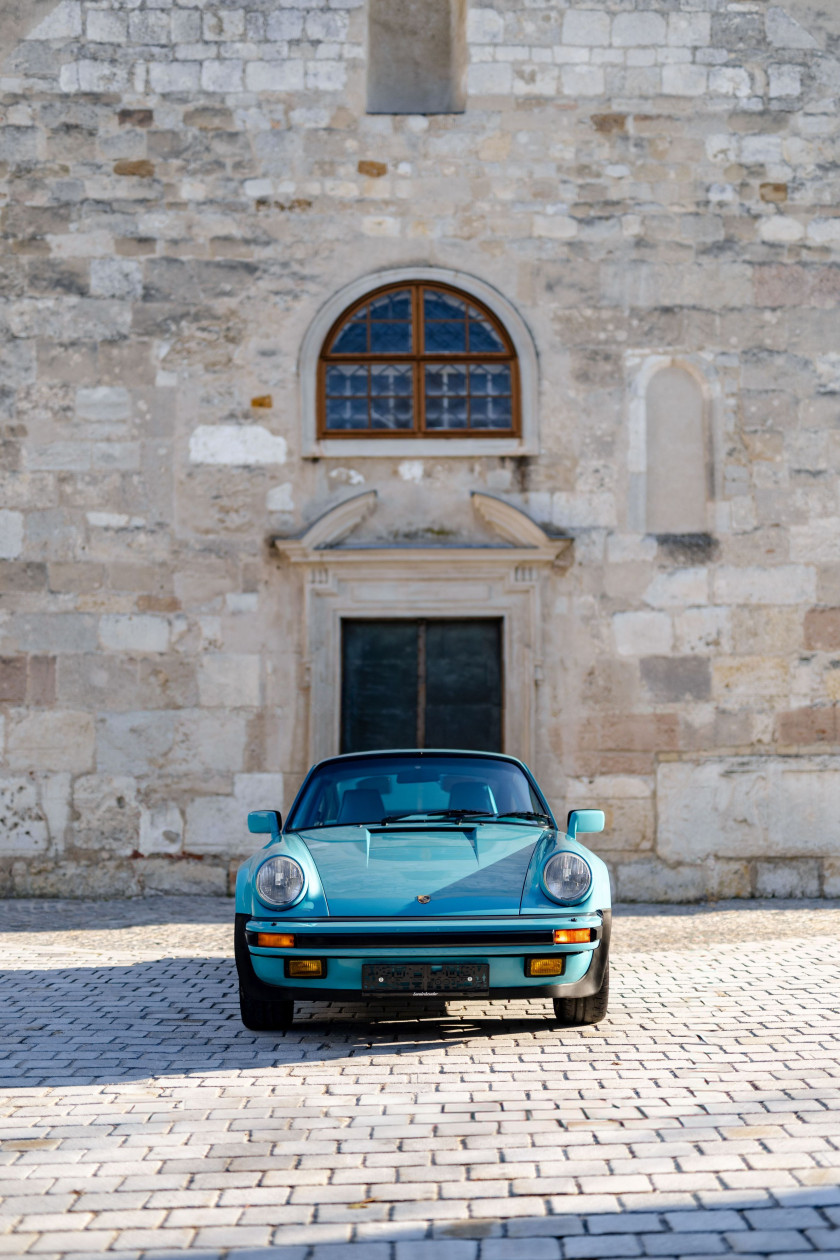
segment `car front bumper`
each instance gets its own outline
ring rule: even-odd
[[[611,923],[611,910],[592,913],[551,916],[520,916],[512,920],[333,920],[248,919],[244,933],[255,978],[276,991],[279,997],[301,1000],[378,1000],[379,993],[362,988],[362,968],[367,963],[483,963],[489,967],[489,987],[479,993],[437,994],[454,1001],[588,996],[600,989],[606,965]],[[292,980],[285,975],[287,959],[320,958],[327,964],[325,977]],[[528,957],[564,957],[563,976],[541,977],[524,974]],[[551,943],[554,928],[591,928],[594,939],[589,944],[557,945]],[[257,933],[280,931],[295,934],[295,948],[270,948],[257,945]],[[388,992],[380,997],[413,999],[413,994]]]

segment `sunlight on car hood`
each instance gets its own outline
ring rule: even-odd
[[[444,828],[431,830],[395,829],[369,831],[361,825],[299,831],[317,866],[332,915],[421,916],[464,914],[518,914],[523,884],[533,850],[545,831],[537,826],[490,824],[467,830]]]

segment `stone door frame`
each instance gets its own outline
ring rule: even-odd
[[[310,764],[339,753],[340,738],[341,668],[341,620],[492,618],[502,621],[503,715],[504,751],[525,760],[532,759],[535,743],[536,690],[542,677],[541,592],[543,577],[571,545],[570,538],[551,538],[521,511],[489,495],[472,493],[473,510],[501,537],[499,544],[486,547],[357,547],[337,545],[377,506],[375,490],[346,501],[318,520],[298,539],[275,539],[275,546],[303,579],[301,636],[305,651],[303,676],[308,695],[308,748]]]

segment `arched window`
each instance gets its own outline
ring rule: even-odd
[[[511,437],[519,434],[519,380],[517,356],[509,335],[494,314],[471,295],[442,284],[410,281],[386,286],[364,296],[340,316],[327,335],[320,355],[318,385],[318,428],[320,437]]]

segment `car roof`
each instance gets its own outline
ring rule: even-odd
[[[405,757],[418,758],[438,756],[480,758],[498,760],[512,763],[524,769],[526,765],[520,760],[504,753],[462,749],[400,748],[398,749],[380,749],[341,754],[326,758],[314,764],[312,770],[330,763],[382,757]]]

